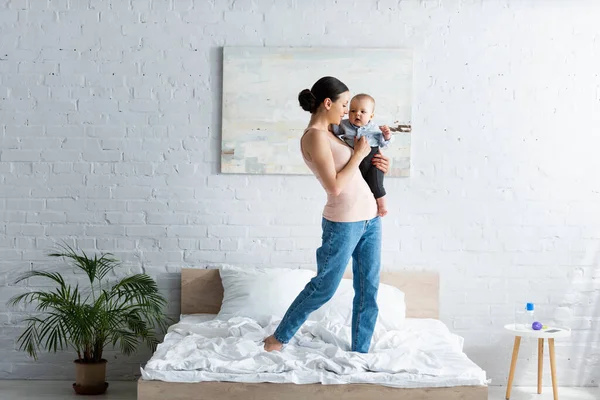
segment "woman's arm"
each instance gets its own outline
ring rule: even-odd
[[[323,185],[327,193],[336,196],[341,193],[354,174],[358,172],[358,167],[363,158],[369,153],[370,149],[365,137],[356,142],[354,152],[346,166],[341,171],[336,172],[334,161],[329,142],[329,138],[322,131],[311,129],[304,135],[303,149],[307,152],[317,171],[321,179]]]

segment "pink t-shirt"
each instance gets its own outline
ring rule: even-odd
[[[323,217],[329,221],[338,222],[355,222],[373,219],[377,214],[377,206],[374,196],[366,183],[357,167],[351,179],[339,195],[327,194],[327,202],[323,211]],[[341,171],[347,164],[352,156],[353,150],[342,141],[330,133],[328,137],[334,161],[336,172]],[[304,157],[304,153],[302,153],[304,161],[322,185],[324,185],[313,163]]]

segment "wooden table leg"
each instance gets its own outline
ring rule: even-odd
[[[556,374],[556,361],[555,354],[554,339],[550,338],[549,340],[548,338],[549,347],[550,359],[551,371],[553,391],[554,400],[558,400],[558,390]]]
[[[518,355],[520,345],[521,337],[517,335],[515,338],[512,357],[507,388],[506,395],[506,399],[509,400],[511,392],[514,376]]]
[[[544,339],[539,337],[538,342],[538,372],[537,393],[540,394],[542,393],[543,367],[543,359]]]

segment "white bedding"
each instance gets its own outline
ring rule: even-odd
[[[224,321],[213,320],[211,315],[183,316],[179,323],[172,326],[152,357],[142,370],[142,379],[175,382],[191,382],[210,381],[294,383],[301,384],[317,383],[328,384],[370,383],[393,387],[413,388],[420,387],[442,387],[487,384],[485,372],[462,353],[463,339],[451,333],[441,321],[430,319],[407,319],[402,329],[390,331],[377,327],[373,338],[370,353],[362,354],[348,351],[350,339],[350,327],[331,324],[325,325],[307,321],[293,339],[279,352],[268,353],[263,350],[262,339],[274,331],[279,321],[273,321],[264,328],[252,319],[239,317]]]

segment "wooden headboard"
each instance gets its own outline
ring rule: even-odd
[[[397,287],[405,293],[406,311],[406,316],[410,318],[439,318],[439,276],[437,272],[415,271],[400,271],[396,272],[381,272],[380,282]],[[218,269],[181,269],[181,314],[187,314],[202,313],[217,314],[220,309],[223,297],[223,288]]]

